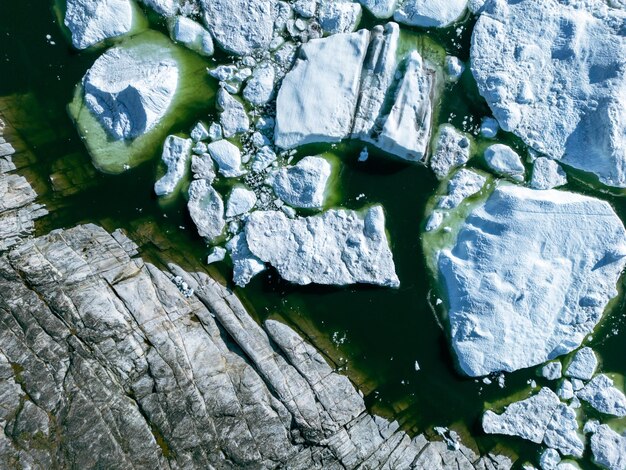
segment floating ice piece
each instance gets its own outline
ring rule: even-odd
[[[299,208],[318,209],[323,207],[325,199],[326,191],[332,168],[330,163],[324,158],[320,157],[305,157],[295,165],[283,168],[274,176],[273,187],[274,191],[281,200],[293,207]]]
[[[458,57],[452,56],[447,56],[445,60],[446,70],[449,80],[455,82],[459,80],[463,73],[465,69],[465,65]]]
[[[626,106],[626,75],[625,71],[626,43],[623,30],[624,12],[607,6],[605,1],[566,2],[554,0],[527,2],[487,1],[473,32],[471,55],[472,70],[479,90],[504,130],[515,133],[530,147],[569,166],[597,175],[600,181],[609,186],[626,187]]]
[[[164,196],[172,193],[184,177],[187,170],[187,164],[191,153],[192,139],[185,139],[175,136],[168,136],[165,141],[162,154],[162,160],[167,168],[166,174],[155,183],[154,189],[157,196]]]
[[[559,451],[565,455],[582,456],[584,449],[584,445],[577,433],[578,425],[575,411],[560,402],[558,396],[548,388],[542,388],[537,394],[527,399],[510,404],[502,414],[498,415],[489,410],[484,413],[482,423],[484,431],[489,434],[500,434],[517,436],[538,444],[543,443]]]
[[[577,351],[565,372],[565,376],[577,378],[583,380],[590,380],[593,376],[598,365],[598,361],[597,357],[592,349],[588,347],[584,347]]]
[[[179,77],[178,65],[170,52],[159,44],[142,43],[132,47],[113,47],[100,56],[86,74],[83,80],[85,105],[114,140],[131,140],[151,130],[166,114],[177,88]]]
[[[604,424],[594,426],[594,430],[590,440],[590,445],[593,456],[593,461],[598,465],[606,469],[613,470],[621,470],[626,468],[626,438],[612,430],[608,425]],[[587,424],[584,429],[587,430]]]
[[[463,168],[455,173],[448,183],[448,194],[439,199],[438,208],[448,210],[453,209],[459,206],[463,200],[481,191],[487,181],[486,177],[471,170]]]
[[[239,216],[248,212],[256,205],[257,198],[254,192],[242,186],[236,186],[231,192],[227,203],[226,216],[229,217]]]
[[[394,15],[394,19],[400,23],[406,24],[411,26],[428,27],[445,27],[460,19],[467,7],[467,0],[404,0]]]
[[[212,38],[209,32],[200,24],[184,16],[178,16],[172,23],[170,35],[172,39],[199,54],[209,57],[214,54],[214,47]]]
[[[487,148],[484,153],[484,157],[487,164],[493,171],[502,175],[507,176],[516,181],[520,182],[524,180],[525,168],[519,155],[514,150],[507,146],[502,144],[494,144]]]
[[[439,180],[443,179],[454,169],[466,163],[470,157],[471,144],[469,138],[449,124],[445,124],[439,127],[439,135],[436,142],[433,154],[430,160],[430,166]]]
[[[534,162],[531,182],[531,186],[535,189],[552,189],[567,184],[567,176],[559,164],[554,160],[543,157],[538,157]]]
[[[562,365],[560,361],[554,361],[548,363],[542,367],[541,372],[542,376],[548,380],[559,380],[562,376]]]
[[[85,49],[107,39],[127,34],[131,31],[134,19],[134,10],[131,0],[67,0],[67,7],[64,22],[70,31],[73,45],[78,49]]]
[[[211,264],[222,261],[224,260],[227,252],[225,248],[217,246],[213,248],[211,252],[208,256],[207,259],[207,264]]]
[[[207,180],[203,179],[197,179],[192,182],[189,189],[188,211],[197,228],[199,235],[207,239],[212,242],[219,238],[222,234],[225,226],[224,213],[224,205],[221,197],[213,188]]]
[[[576,349],[600,320],[607,304],[617,294],[616,283],[626,263],[626,258],[615,253],[622,253],[626,235],[622,223],[608,203],[587,196],[554,190],[540,191],[502,183],[485,202],[474,209],[460,229],[455,246],[441,251],[438,257],[439,274],[448,295],[451,340],[462,370],[470,376],[480,376],[499,371],[512,371],[539,364]]]
[[[374,206],[361,213],[348,210],[331,210],[315,216],[290,219],[282,212],[274,211],[257,211],[250,215],[245,227],[246,238],[250,251],[261,260],[272,265],[285,280],[302,285],[312,284],[341,285],[365,283],[398,288],[399,283],[385,231],[383,207]]]
[[[241,133],[249,131],[250,123],[245,108],[238,100],[233,97],[224,89],[221,87],[217,94],[217,108],[220,113],[220,123],[222,127],[223,134],[225,138],[229,138]]]
[[[326,0],[321,2],[318,9],[318,18],[320,25],[324,31],[330,34],[345,33],[351,32],[355,30],[361,17],[361,5],[357,3]]]
[[[250,79],[249,79],[243,92],[243,96],[246,101],[255,106],[261,106],[267,104],[272,98],[274,93],[275,71],[274,67],[269,63],[262,63],[256,67]]]
[[[227,244],[233,264],[233,279],[236,285],[240,287],[244,287],[249,283],[252,278],[266,269],[266,265],[249,250],[244,233],[243,232],[234,236]]]
[[[222,49],[237,56],[244,56],[267,49],[272,39],[274,27],[273,8],[273,2],[265,0],[200,0],[204,13],[205,24],[215,40]]]
[[[626,397],[623,392],[614,387],[613,382],[608,376],[601,374],[595,377],[581,390],[575,394],[578,398],[587,402],[594,408],[602,413],[621,417],[626,416]]]
[[[241,151],[237,146],[226,140],[218,140],[207,145],[207,150],[217,165],[219,173],[226,177],[238,177],[244,174],[245,172],[241,167]]]
[[[493,118],[489,117],[485,117],[482,121],[480,129],[480,133],[483,137],[487,138],[492,139],[496,136],[500,128],[498,122]]]

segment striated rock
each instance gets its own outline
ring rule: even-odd
[[[208,29],[219,46],[227,52],[239,56],[243,56],[267,49],[273,36],[274,23],[272,15],[274,0],[199,0],[204,12],[204,20]]]
[[[394,14],[394,19],[398,22],[412,26],[429,27],[445,27],[460,19],[466,9],[468,0],[448,0],[444,1],[438,0],[402,0],[398,9]]]
[[[535,2],[487,2],[474,29],[471,52],[471,67],[480,92],[486,100],[503,129],[514,133],[536,150],[571,167],[596,175],[603,184],[626,188],[626,159],[624,140],[626,121],[624,107],[626,85],[626,43],[623,27],[625,12],[610,8],[601,0],[591,0],[584,2],[565,2],[554,0]]]
[[[510,404],[502,414],[498,415],[488,409],[483,416],[482,425],[485,432],[491,434],[501,434],[517,436],[538,444],[543,443],[550,447],[559,450],[563,455],[583,456],[584,445],[577,433],[578,425],[575,411],[560,402],[558,396],[548,388],[542,388],[539,393],[527,399]]]
[[[598,360],[593,350],[588,347],[584,347],[577,351],[565,372],[566,376],[584,380],[590,380],[593,376],[598,366]]]
[[[181,16],[177,16],[173,22],[171,28],[171,36],[173,40],[198,53],[204,56],[211,57],[214,53],[214,47],[212,38],[209,32],[200,24],[187,17]]]
[[[295,165],[282,168],[275,176],[272,184],[275,193],[281,200],[295,208],[319,209],[323,207],[326,195],[326,191],[332,168],[330,163],[324,158],[320,157],[305,157]]]
[[[96,60],[83,79],[85,105],[114,140],[132,140],[149,131],[164,117],[171,103],[177,88],[179,77],[178,66],[170,51],[158,45],[144,42],[130,46],[120,46],[109,49]]]
[[[189,188],[189,194],[188,209],[191,217],[197,228],[199,235],[205,238],[212,242],[219,238],[222,234],[225,226],[224,211],[224,205],[221,196],[217,193],[206,179],[197,179],[192,182]]]
[[[108,39],[129,33],[132,29],[134,18],[133,6],[131,0],[67,0],[64,24],[70,30],[74,47],[78,49],[85,49]]]
[[[478,376],[500,371],[512,371],[539,364],[574,350],[599,322],[608,303],[617,293],[615,286],[626,262],[625,231],[622,223],[608,203],[582,195],[554,190],[540,191],[509,185],[499,185],[483,205],[474,209],[461,228],[455,246],[440,252],[438,260],[439,273],[447,293],[452,344],[463,372],[471,376]]]
[[[166,174],[155,183],[154,189],[157,196],[164,196],[172,193],[179,184],[187,171],[187,163],[191,153],[192,139],[185,139],[175,136],[168,136],[164,144],[162,155],[162,160],[167,168]]]
[[[280,148],[289,149],[312,142],[337,142],[349,135],[359,95],[361,72],[369,43],[370,33],[365,30],[349,34],[338,34],[325,38],[312,40],[302,45],[295,65],[285,77],[277,97],[277,109],[275,133],[275,143]]]
[[[362,213],[345,210],[331,210],[316,216],[290,219],[281,212],[273,211],[255,212],[251,214],[245,227],[246,239],[251,252],[261,260],[273,266],[285,280],[303,285],[311,284],[344,285],[358,283],[365,283],[397,288],[400,282],[395,273],[395,267],[385,232],[384,214],[381,206],[375,206]]]
[[[586,384],[584,388],[576,393],[577,398],[585,401],[598,411],[602,413],[620,417],[626,416],[626,397],[623,392],[617,389],[613,384],[613,380],[604,374],[600,374],[593,378],[590,382]]]
[[[531,187],[535,189],[543,190],[555,188],[567,184],[567,177],[564,171],[556,161],[543,157],[539,157],[534,161],[531,183]]]
[[[445,124],[439,127],[439,133],[430,161],[430,166],[438,179],[442,180],[454,169],[466,163],[470,157],[470,142],[469,138],[449,124]]]
[[[488,147],[484,153],[484,157],[487,164],[494,172],[509,177],[515,181],[521,182],[524,180],[525,172],[525,168],[519,155],[514,150],[507,146],[502,144],[495,144]]]

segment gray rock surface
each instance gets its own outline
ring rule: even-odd
[[[273,182],[273,188],[275,193],[281,200],[295,208],[321,209],[324,204],[329,179],[331,175],[332,167],[330,163],[323,157],[305,157],[297,163],[295,165],[280,169],[275,176]]]
[[[251,252],[261,260],[273,266],[285,280],[302,285],[312,284],[343,285],[358,283],[365,283],[398,288],[400,282],[395,272],[395,268],[385,231],[385,219],[382,207],[375,206],[361,213],[347,210],[331,210],[315,216],[290,219],[280,211],[258,211],[251,214],[245,228],[246,240]]]
[[[14,173],[16,168],[12,161],[13,156],[18,153],[11,143],[5,141],[4,134],[8,126],[0,117],[0,252],[6,250],[34,233],[35,229],[34,221],[48,213],[43,205],[36,203],[37,195],[28,182],[24,177]]]
[[[317,352],[287,326],[270,320],[261,328],[232,293],[202,273],[189,274],[173,264],[165,271],[128,254],[136,254],[135,246],[119,232],[116,239],[95,225],[85,225],[30,240],[0,256],[0,322],[0,394],[4,401],[0,411],[0,465],[4,468],[237,468],[287,468],[294,469],[365,468],[434,470],[448,468],[509,470],[511,463],[507,458],[491,456],[480,458],[469,449],[449,450],[443,442],[428,442],[423,435],[411,439],[394,424],[366,412],[361,396],[347,378],[336,373]]]

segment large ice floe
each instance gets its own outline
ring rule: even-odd
[[[558,396],[548,388],[542,388],[536,395],[521,401],[510,404],[500,416],[492,411],[485,412],[482,421],[483,430],[489,434],[500,434],[517,436],[538,444],[542,443],[567,455],[579,457],[583,455],[584,445],[577,432],[578,424],[575,410],[560,402]]]
[[[454,247],[440,250],[437,268],[447,296],[451,342],[462,371],[471,376],[479,376],[498,371],[512,371],[539,364],[574,350],[599,322],[608,303],[617,294],[616,283],[626,263],[626,232],[620,220],[608,203],[586,196],[555,190],[540,191],[501,183],[487,199],[473,210],[461,226]]]
[[[423,60],[418,52],[414,51],[405,59],[403,67],[399,67],[397,56],[399,29],[395,23],[389,23],[385,27],[377,26],[371,32],[364,30],[348,34],[338,34],[325,38],[312,40],[302,46],[294,68],[287,74],[278,93],[275,135],[276,146],[286,150],[310,143],[335,142],[351,137],[366,141],[400,158],[412,161],[424,160],[430,138],[433,96],[435,87],[434,72]],[[394,88],[396,73],[401,70],[399,83]],[[384,109],[385,100],[389,100],[391,109]]]
[[[333,285],[345,285],[357,283],[365,283],[398,288],[399,283],[385,230],[385,219],[382,207],[374,206],[362,213],[346,210],[331,210],[315,216],[290,219],[283,213],[278,211],[257,211],[250,215],[245,227],[245,238],[250,252],[260,260],[273,266],[284,279],[297,284],[306,285],[311,283]]]
[[[145,42],[139,47],[117,47],[110,49],[97,59],[83,79],[86,106],[99,121],[113,139],[118,140],[135,138],[151,130],[166,113],[171,103],[178,84],[179,72],[177,63],[167,49]]]
[[[595,175],[605,185],[626,188],[626,107],[626,33],[623,25],[626,20],[626,10],[608,7],[607,2],[599,0],[576,2],[549,0],[537,1],[500,0],[487,2],[474,30],[471,51],[471,65],[480,93],[484,96],[503,129],[517,134],[531,147],[567,165]]]
[[[64,22],[70,31],[73,45],[78,49],[84,49],[97,44],[107,39],[130,33],[135,20],[136,10],[131,0],[67,0],[65,17]]]
[[[200,0],[204,13],[204,19],[208,29],[217,43],[227,52],[241,56],[267,49],[272,38],[274,23],[272,6],[274,2],[265,0]]]
[[[394,19],[401,23],[413,26],[428,27],[445,27],[460,19],[467,7],[467,0],[403,0],[394,14]]]

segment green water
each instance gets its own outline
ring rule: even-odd
[[[426,208],[439,184],[428,169],[395,161],[371,148],[369,161],[360,164],[357,160],[363,144],[350,143],[337,146],[317,146],[300,150],[300,156],[327,151],[341,157],[342,164],[337,165],[338,204],[355,210],[377,202],[385,207],[389,233],[401,287],[396,290],[360,286],[347,288],[299,287],[284,282],[272,271],[258,276],[245,290],[235,289],[261,320],[271,317],[281,318],[301,331],[343,369],[364,391],[368,405],[373,411],[398,420],[409,432],[429,431],[435,425],[452,426],[463,434],[474,436],[481,451],[490,450],[496,443],[535,462],[540,448],[514,438],[483,436],[479,421],[486,403],[502,403],[503,399],[516,395],[520,398],[529,392],[528,379],[535,379],[538,385],[549,385],[531,369],[506,375],[506,388],[502,391],[495,383],[489,386],[457,374],[445,335],[431,306],[436,296],[422,250],[421,236]],[[75,86],[103,50],[75,51],[68,45],[48,1],[23,0],[5,3],[0,21],[0,98],[0,112],[9,118],[28,147],[17,159],[31,164],[24,171],[52,212],[38,223],[38,233],[91,221],[112,229],[124,226],[152,260],[174,259],[192,269],[200,268],[209,250],[196,234],[180,196],[161,204],[151,191],[159,170],[157,157],[117,177],[96,172],[65,109],[72,99]],[[436,121],[449,122],[467,131],[476,131],[481,117],[490,114],[468,70],[457,84],[445,86]],[[590,344],[603,356],[603,370],[625,374],[626,342],[613,332],[623,333],[623,304],[619,301]],[[402,47],[425,47],[437,57],[442,48],[466,61],[473,19],[468,19],[459,38],[454,28],[429,33],[430,40],[417,33],[403,35]],[[215,110],[212,99],[179,112],[167,132],[186,134],[198,119],[208,120]],[[613,203],[621,217],[626,219],[626,203],[617,196],[602,195]],[[223,265],[212,268],[215,275],[230,278],[230,267]],[[510,135],[504,135],[501,140],[523,151],[523,145]],[[573,183],[570,189],[591,192],[583,183]],[[486,144],[478,138],[474,151],[479,152]],[[165,25],[152,22],[151,27],[165,32]],[[362,19],[365,26],[374,24],[372,17]],[[587,458],[582,468],[593,468]],[[45,40],[48,33],[56,45]],[[482,168],[480,158],[472,164]],[[417,360],[421,370],[414,371]]]

